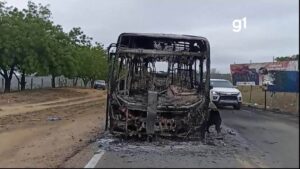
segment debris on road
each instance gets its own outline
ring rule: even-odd
[[[209,141],[206,143],[207,145],[216,146],[215,142],[211,141]]]
[[[231,135],[236,135],[236,132],[235,132],[231,130],[230,130],[227,132]]]
[[[49,116],[47,119],[47,121],[56,121],[61,120],[61,118],[57,116]]]
[[[122,139],[122,137],[117,137],[109,133],[103,134],[97,141],[99,148],[106,151],[119,152],[125,152],[130,154],[133,153],[157,153],[161,154],[162,152],[166,152],[171,153],[181,151],[186,152],[193,151],[202,147],[204,149],[215,149],[222,148],[220,149],[226,148],[234,143],[226,143],[234,138],[228,133],[229,129],[225,129],[221,133],[217,133],[217,131],[210,132],[207,136],[204,142],[199,142],[200,138],[188,140],[186,140],[164,137],[158,137],[151,142],[144,142],[140,140],[132,139]],[[230,147],[235,148],[234,145]],[[227,139],[225,141],[225,135]]]
[[[248,158],[249,154],[255,151],[252,147],[247,150],[244,146],[249,146],[246,140],[244,140],[239,134],[233,135],[231,134],[235,132],[230,128],[224,126],[223,130],[219,134],[214,130],[207,135],[204,142],[199,141],[194,139],[188,140],[177,139],[168,137],[158,137],[151,142],[146,142],[136,138],[124,139],[121,137],[117,137],[114,135],[107,136],[107,134],[101,134],[101,138],[98,139],[97,142],[100,149],[99,151],[104,151],[110,154],[117,154],[121,160],[121,163],[127,160],[133,160],[134,162],[141,157],[147,157],[157,159],[161,157],[169,156],[171,154],[175,156],[184,157],[188,156],[192,158],[199,158],[203,161],[208,161],[214,164],[219,164],[221,159],[235,159],[237,152],[243,157]]]
[[[107,138],[109,139],[104,138],[102,140],[101,138],[98,142],[98,147],[102,148],[106,148],[109,147],[110,143],[114,142],[116,140],[112,139]]]
[[[221,136],[214,138],[218,140],[223,140],[223,137]]]
[[[224,141],[220,141],[220,143],[224,146],[226,146],[226,143]]]
[[[263,142],[269,144],[274,144],[278,142],[274,141],[264,140]]]

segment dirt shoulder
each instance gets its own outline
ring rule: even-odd
[[[105,113],[105,91],[89,89],[53,89],[51,90],[40,90],[41,94],[35,92],[24,95],[23,93],[14,93],[1,96],[1,102],[3,103],[2,98],[16,98],[13,103],[0,104],[0,167],[57,167],[61,166],[71,157],[75,155],[78,151],[92,142],[102,129],[104,123]],[[28,99],[33,97],[36,99],[28,101]]]

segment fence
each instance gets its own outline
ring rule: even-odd
[[[265,100],[266,97],[266,107],[269,109],[278,109],[284,112],[299,113],[299,93],[278,92],[271,92],[267,91],[265,96],[265,93],[262,88],[262,86],[238,86],[238,88],[241,92],[243,97],[243,102],[253,105],[256,105],[264,108]]]
[[[29,76],[25,77],[26,84],[25,88],[26,90],[31,89],[52,88],[51,87],[51,76]],[[57,87],[73,87],[73,83],[74,81],[73,79],[69,79],[62,76],[58,77],[56,77],[55,82]],[[11,91],[16,91],[20,90],[21,86],[20,86],[16,77],[14,75],[11,82]],[[5,91],[4,90],[5,80],[1,77],[0,78],[0,93]],[[83,83],[82,79],[78,79],[76,87],[84,87],[84,83]],[[87,85],[87,87],[90,87],[90,81]]]

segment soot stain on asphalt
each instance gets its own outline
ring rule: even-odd
[[[152,142],[129,139],[124,139],[116,137],[108,133],[103,134],[100,138],[97,139],[98,147],[106,151],[117,152],[121,152],[127,155],[132,157],[137,156],[140,154],[149,154],[164,155],[173,154],[177,156],[182,156],[186,155],[202,157],[202,158],[211,157],[219,158],[228,157],[233,157],[237,153],[243,153],[248,154],[250,150],[248,143],[241,137],[240,137],[239,133],[223,125],[222,128],[221,133],[217,134],[215,131],[208,133],[204,143],[199,140],[185,140],[173,139],[161,138],[159,137],[152,141]]]

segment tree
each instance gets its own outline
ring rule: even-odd
[[[0,40],[0,62],[0,71],[5,80],[5,92],[9,92],[11,83],[12,75],[15,74],[18,80],[21,85],[21,90],[25,90],[25,75],[28,74],[35,73],[38,65],[39,64],[38,59],[39,54],[38,52],[42,46],[41,45],[45,38],[41,37],[47,33],[47,28],[52,24],[49,20],[51,13],[47,6],[37,5],[29,1],[27,8],[20,11],[16,8],[10,7],[5,7],[4,3],[1,4],[1,20],[0,27],[1,31]],[[16,71],[21,72],[21,81],[18,77],[15,72]]]
[[[83,80],[85,85],[85,87],[89,81],[91,85],[91,87],[93,87],[94,81],[98,79],[106,79],[107,69],[107,65],[106,56],[104,51],[102,47],[98,46],[94,46],[86,50],[87,53],[86,54],[81,56],[81,63],[80,67],[81,71],[80,76]]]
[[[43,70],[52,76],[52,87],[55,88],[55,78],[58,76],[72,73],[71,68],[72,70],[73,64],[73,59],[70,44],[70,40],[67,34],[63,32],[62,26],[58,25],[52,28],[47,39],[46,49],[49,49],[43,54],[46,56],[44,60],[42,66],[47,70]]]
[[[295,54],[297,55],[287,56],[280,56],[275,58],[276,61],[294,61],[299,60],[299,54]]]
[[[77,59],[78,63],[77,68],[78,77],[82,79],[86,87],[89,81],[91,84],[91,88],[93,85],[95,80],[100,79],[104,79],[106,78],[107,68],[107,64],[105,52],[102,47],[98,46],[94,46],[90,47],[82,46],[78,52]]]
[[[86,87],[89,81],[92,87],[96,79],[104,79],[106,75],[107,71],[107,67],[106,54],[104,50],[103,49],[103,45],[97,42],[93,45],[91,41],[92,41],[92,38],[84,34],[80,27],[77,27],[72,29],[69,33],[70,38],[72,39],[72,43],[75,48],[73,55],[75,62],[75,71],[73,75],[74,75],[75,82],[77,82],[77,78],[81,78],[83,81]]]
[[[37,5],[30,1],[29,1],[26,9],[22,9],[25,16],[23,19],[23,32],[24,36],[22,40],[22,53],[19,58],[17,62],[17,69],[21,74],[21,81],[20,79],[21,90],[24,90],[26,84],[25,79],[25,75],[28,74],[36,73],[37,68],[39,63],[38,61],[39,53],[39,49],[43,47],[41,45],[43,42],[43,36],[48,30],[49,25],[52,25],[51,20],[50,22],[51,13],[47,6],[42,6],[41,4]]]
[[[80,27],[74,27],[68,34],[71,40],[72,55],[74,59],[72,72],[71,74],[67,74],[67,78],[68,77],[73,79],[73,86],[76,86],[77,84],[78,79],[80,75],[81,70],[81,64],[82,66],[81,59],[82,55],[86,55],[88,53],[84,53],[87,48],[91,47],[91,42],[92,38],[84,34]]]
[[[16,8],[9,7],[5,7],[3,3],[2,3],[0,7],[1,7],[0,20],[1,20],[0,25],[1,34],[0,35],[0,74],[5,80],[5,88],[4,92],[9,92],[10,88],[11,80],[20,56],[22,53],[22,40],[24,35],[22,31],[23,26],[22,21],[23,17],[24,19],[24,14]]]
[[[92,38],[84,34],[80,27],[73,28],[69,33],[65,33],[61,25],[56,25],[50,20],[51,16],[51,12],[47,6],[37,5],[33,2],[29,1],[26,9],[21,10],[21,11],[16,8],[6,6],[5,2],[0,2],[0,28],[1,32],[0,37],[0,74],[5,80],[5,92],[9,92],[12,77],[15,75],[21,85],[21,90],[24,90],[26,85],[25,76],[29,74],[44,75],[52,75],[52,87],[56,88],[55,78],[62,75],[66,77],[77,79],[81,77],[84,81],[85,85],[90,81],[92,85],[95,79],[104,78],[107,70],[106,65],[106,56],[102,45],[99,43],[92,44]],[[21,79],[17,76],[17,72],[21,73]]]

